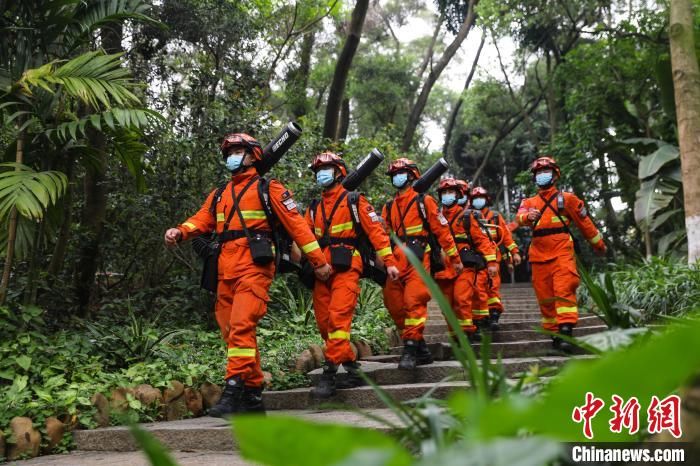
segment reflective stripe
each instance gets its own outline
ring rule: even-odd
[[[489,233],[492,237],[495,237],[497,234],[497,230],[495,229],[490,229],[492,228],[488,229]]]
[[[485,255],[484,257],[487,262],[497,261],[496,260],[496,255]]]
[[[523,214],[518,215],[518,219],[519,223],[523,224],[525,221],[524,219],[527,215],[527,213],[523,213]]]
[[[455,238],[466,239],[468,238],[466,234],[462,233],[459,233],[454,235]]]
[[[559,216],[556,216],[551,219],[551,223],[561,223]],[[564,222],[568,222],[570,220],[565,216],[560,216],[563,221],[564,219]]]
[[[600,233],[597,233],[596,235],[588,240],[591,244],[596,244],[601,241],[602,237]]]
[[[256,348],[229,348],[227,354],[228,358],[237,357],[256,357]]]
[[[473,323],[472,319],[466,319],[462,320],[458,320],[459,325],[462,326],[472,326],[473,324]]]
[[[472,313],[475,315],[484,316],[488,316],[489,314],[489,310],[487,309],[479,309],[477,310],[472,310]]]
[[[570,307],[558,307],[556,308],[557,314],[570,313],[578,313],[577,306],[572,306]]]
[[[244,219],[266,219],[265,213],[264,210],[242,210],[241,213]]]
[[[453,247],[447,250],[446,253],[448,256],[452,256],[456,255],[457,251],[457,250],[456,246],[453,246]]]
[[[336,233],[353,229],[353,222],[351,221],[352,222],[348,222],[331,226],[330,231],[332,233]]]
[[[192,231],[196,229],[197,227],[193,224],[189,222],[185,222],[184,224],[183,222],[183,226],[187,227],[190,231]]]
[[[314,228],[314,232],[317,236],[321,236],[322,234],[322,229],[318,227],[316,227]]]
[[[423,226],[424,225],[420,224],[418,225],[407,227],[405,229],[405,233],[408,235],[419,233],[423,230]]]
[[[356,248],[353,252],[353,257],[360,256],[360,253]]]
[[[338,339],[349,340],[350,338],[350,333],[342,330],[338,330],[333,332],[329,333],[328,338],[331,339]]]
[[[303,253],[308,253],[320,249],[320,247],[317,241],[313,241],[301,247]]]
[[[417,326],[426,322],[426,318],[424,317],[421,318],[406,318],[404,322],[405,326]]]
[[[377,251],[377,255],[381,257],[383,257],[391,253],[392,253],[391,247],[385,247],[387,248],[383,248]]]
[[[516,243],[514,243],[510,244],[507,248],[509,251],[513,251],[512,250],[517,248],[518,247]]]
[[[543,317],[541,321],[543,322],[541,323],[553,323],[553,324],[557,323],[557,319],[554,317],[549,318],[547,317]]]
[[[225,216],[223,212],[218,212],[216,218],[217,222],[221,222],[225,221]]]
[[[490,298],[487,300],[487,304],[490,304],[501,303],[501,302],[500,298],[496,297],[492,297],[494,298]]]
[[[431,249],[430,245],[427,245],[425,249],[425,253],[427,253],[431,251]]]

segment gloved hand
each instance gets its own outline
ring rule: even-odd
[[[172,247],[176,245],[180,241],[182,237],[182,233],[179,229],[175,228],[170,228],[165,232],[164,239],[165,243],[167,247]]]

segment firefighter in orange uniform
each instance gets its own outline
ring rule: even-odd
[[[383,260],[389,280],[397,280],[399,275],[388,237],[381,223],[381,219],[363,195],[348,192],[340,183],[347,175],[346,164],[340,156],[331,152],[324,152],[314,157],[311,166],[317,182],[323,189],[321,200],[314,201],[304,215],[309,226],[314,232],[327,260],[331,264],[333,271],[329,280],[315,282],[313,293],[313,303],[317,325],[326,344],[324,369],[318,385],[310,391],[314,397],[325,398],[333,396],[337,388],[350,388],[361,385],[363,381],[358,372],[359,367],[350,344],[351,325],[360,289],[359,285],[363,264],[358,248],[359,234],[366,235],[378,255]],[[349,375],[336,383],[336,373],[341,363]]]
[[[209,412],[210,416],[220,417],[245,412],[264,412],[262,397],[263,378],[256,338],[256,325],[265,314],[269,299],[268,290],[274,275],[275,268],[271,242],[271,227],[266,217],[263,202],[258,190],[258,184],[261,179],[253,165],[262,158],[262,148],[255,139],[244,133],[234,133],[226,135],[220,147],[227,167],[232,175],[230,181],[220,195],[220,199],[215,199],[217,189],[211,193],[197,213],[175,228],[167,229],[164,242],[169,246],[205,233],[216,231],[222,244],[218,264],[218,286],[215,310],[216,318],[227,346],[226,384],[221,399]],[[301,248],[314,267],[318,279],[327,280],[332,271],[313,234],[297,209],[291,194],[280,182],[272,179],[269,183],[269,199],[272,212]]]
[[[473,208],[481,213],[481,217],[486,226],[490,237],[496,243],[496,251],[497,261],[499,266],[502,258],[500,247],[502,245],[508,252],[507,260],[510,264],[511,257],[514,265],[517,266],[521,263],[521,258],[518,247],[513,238],[506,222],[502,215],[489,209],[491,203],[491,199],[487,190],[482,187],[474,187],[471,191],[471,204]],[[491,330],[497,330],[500,316],[504,309],[500,297],[500,291],[501,279],[500,272],[492,276],[489,282],[487,306],[488,304]]]
[[[464,248],[473,249],[490,260],[488,267],[495,273],[497,266],[495,260],[495,246],[475,219],[469,216],[469,233],[465,231],[464,213],[465,209],[458,203],[461,198],[467,199],[468,187],[466,182],[448,177],[440,181],[438,192],[442,206],[441,213],[447,220],[451,233],[459,252]],[[476,329],[472,317],[472,301],[476,292],[475,269],[465,265],[464,270],[458,274],[453,268],[448,268],[435,274],[435,278],[442,291],[456,315],[461,328],[468,336],[470,340],[474,340]]]
[[[560,176],[560,170],[554,159],[548,156],[536,158],[531,167],[533,178],[538,188],[537,195],[522,201],[517,214],[517,220],[520,225],[532,228],[532,241],[528,252],[532,270],[532,283],[540,305],[543,328],[570,337],[578,320],[576,292],[579,282],[574,249],[574,240],[570,233],[569,225],[573,223],[577,226],[597,254],[602,255],[606,253],[606,246],[601,235],[590,218],[583,201],[572,193],[559,191],[556,187],[556,183]],[[571,346],[559,338],[553,337],[553,347],[567,352],[571,350]]]
[[[421,176],[415,162],[406,158],[399,158],[390,164],[387,173],[391,178],[392,185],[399,191],[383,208],[382,216],[389,230],[396,233],[403,243],[412,250],[423,263],[426,270],[430,270],[430,261],[427,240],[430,232],[435,235],[440,246],[457,274],[461,273],[463,267],[446,220],[439,211],[436,201],[430,195],[422,195],[413,190],[412,183]],[[397,246],[392,250],[397,261],[400,275],[398,281],[388,281],[383,291],[385,304],[398,328],[402,331],[404,348],[398,365],[399,369],[412,370],[418,365],[433,363],[433,358],[423,338],[423,333],[428,314],[426,305],[430,299],[429,291],[418,273],[411,265],[400,247]],[[450,263],[443,266],[450,267]]]

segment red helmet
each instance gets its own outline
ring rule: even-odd
[[[314,157],[310,166],[311,170],[315,172],[323,166],[331,165],[339,169],[342,175],[343,176],[347,176],[347,170],[346,165],[343,159],[338,155],[332,152],[326,151],[318,154]]]
[[[452,178],[444,178],[440,180],[437,191],[438,193],[442,191],[451,189],[455,190],[463,195],[464,193],[462,185],[456,179]]]
[[[400,158],[391,162],[388,168],[386,174],[391,176],[398,172],[403,171],[408,171],[413,174],[416,179],[420,177],[420,171],[417,166],[417,165],[413,160],[406,158]]]
[[[534,160],[529,170],[534,174],[538,171],[544,169],[551,169],[555,171],[558,176],[560,176],[560,168],[552,157],[548,156],[541,156]]]
[[[224,137],[220,147],[221,152],[225,158],[229,149],[233,147],[243,147],[247,152],[251,153],[256,161],[262,160],[262,155],[263,153],[261,144],[253,137],[245,133],[229,133]]]
[[[466,180],[457,179],[456,182],[458,184],[463,195],[467,195],[469,192],[469,184]]]

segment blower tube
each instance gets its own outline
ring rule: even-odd
[[[262,160],[256,162],[255,166],[258,172],[261,176],[269,172],[272,168],[298,139],[302,132],[302,128],[294,122],[289,122],[285,127],[263,150]]]
[[[355,191],[360,185],[384,159],[384,155],[375,147],[358,165],[355,170],[346,177],[342,182],[342,186],[349,191]]]
[[[449,164],[444,158],[440,158],[437,162],[426,171],[423,174],[420,178],[413,183],[413,189],[418,193],[426,193],[433,183],[439,179],[449,168]]]

